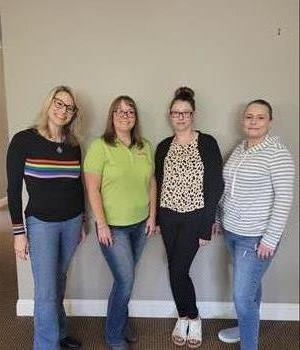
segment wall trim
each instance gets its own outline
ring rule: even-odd
[[[7,202],[7,197],[2,197],[4,198],[0,198],[0,209],[5,208],[6,208],[8,203]]]
[[[176,317],[176,312],[174,302],[170,301],[150,300],[132,300],[130,303],[130,316],[135,317],[162,318],[171,318]],[[107,300],[65,299],[65,305],[67,316],[90,316],[100,317],[106,315]],[[261,307],[261,320],[274,320],[299,321],[299,304],[295,303],[263,303]],[[202,302],[197,304],[202,317],[206,319],[231,319],[236,318],[233,303],[227,302]],[[18,316],[33,316],[33,300],[29,299],[19,299],[17,303],[16,310]]]

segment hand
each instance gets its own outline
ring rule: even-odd
[[[28,260],[28,242],[27,237],[25,234],[21,234],[19,235],[15,235],[14,238],[14,247],[16,256],[20,259],[24,260]]]
[[[157,225],[155,229],[156,234],[161,234],[161,230],[159,225]]]
[[[146,222],[145,227],[145,232],[148,236],[149,237],[154,234],[155,234],[156,229],[155,220],[154,218],[149,217]]]
[[[83,243],[86,239],[88,231],[88,225],[86,221],[83,221],[82,224],[80,238],[79,243]]]
[[[262,259],[267,259],[273,256],[274,255],[274,251],[275,249],[268,246],[261,242],[260,242],[257,248],[257,256]]]
[[[97,230],[97,234],[99,243],[104,245],[108,247],[113,245],[114,244],[113,239],[109,226],[105,224],[106,225],[102,225],[96,224]]]
[[[199,245],[200,247],[205,246],[210,242],[209,240],[199,239]]]
[[[214,223],[212,226],[212,236],[216,237],[222,234],[223,233],[222,228],[222,226],[218,223]]]

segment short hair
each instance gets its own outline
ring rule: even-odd
[[[273,110],[271,104],[267,101],[263,99],[257,99],[255,100],[254,100],[248,103],[245,109],[245,110],[250,106],[254,104],[257,104],[262,105],[266,107],[267,107],[268,111],[268,113],[271,121],[273,118]]]

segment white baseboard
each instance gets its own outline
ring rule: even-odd
[[[4,198],[0,198],[0,209],[3,208],[7,207],[7,197],[2,197]]]
[[[171,301],[162,301],[132,300],[130,303],[130,316],[135,317],[162,318],[171,318],[176,316],[175,304]],[[100,317],[106,315],[107,300],[94,300],[72,299],[67,299],[65,302],[66,313],[70,316],[96,316]],[[282,320],[299,321],[299,304],[287,303],[263,303],[261,307],[261,320]],[[199,302],[198,306],[201,316],[206,319],[232,319],[236,317],[233,304],[229,302]],[[17,303],[17,316],[33,316],[33,300],[25,299],[19,299]]]

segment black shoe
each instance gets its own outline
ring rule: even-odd
[[[63,348],[68,349],[72,349],[76,350],[81,349],[81,343],[75,339],[69,336],[66,337],[60,340],[60,346]]]

